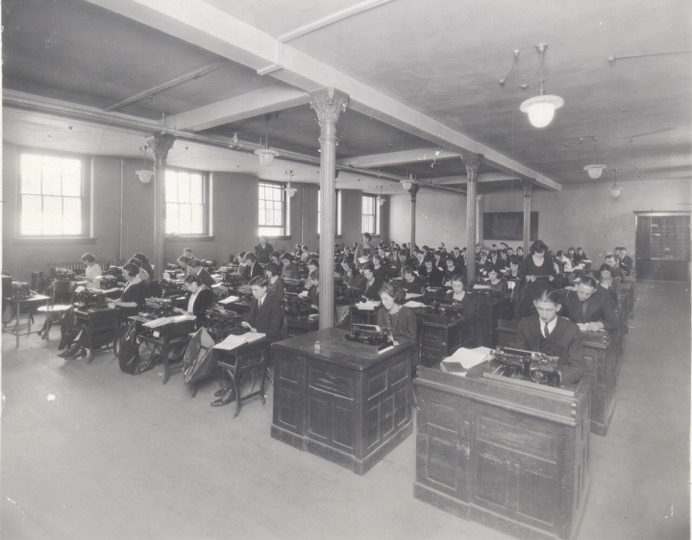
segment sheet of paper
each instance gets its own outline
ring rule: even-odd
[[[443,360],[443,362],[459,363],[467,370],[488,360],[490,356],[491,349],[484,347],[479,347],[474,349],[460,348],[451,356]]]
[[[410,308],[418,308],[425,307],[425,304],[421,302],[413,300],[410,300],[403,305]]]
[[[214,345],[213,349],[226,350],[232,350],[243,345],[265,337],[265,333],[251,332],[245,333],[247,334],[237,335],[231,334],[218,344]]]
[[[423,296],[423,294],[415,293],[406,293],[405,298],[407,300],[413,299],[415,298],[419,298]]]
[[[380,306],[380,302],[368,301],[364,302],[356,303],[355,307],[358,309],[362,310],[373,311],[378,307]]]
[[[229,296],[217,302],[220,304],[230,304],[238,301],[241,298],[238,296]]]

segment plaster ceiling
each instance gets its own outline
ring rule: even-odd
[[[319,127],[307,102],[308,92],[328,84],[351,95],[350,105],[337,124],[339,164],[371,169],[367,186],[378,190],[378,175],[415,176],[424,181],[462,189],[466,172],[458,154],[478,151],[487,156],[479,171],[479,193],[517,184],[512,178],[529,176],[548,189],[591,182],[582,166],[596,161],[618,169],[618,182],[692,178],[691,147],[692,51],[689,2],[682,0],[585,0],[487,1],[417,0],[263,0],[188,0],[183,4],[125,0],[26,0],[3,4],[4,139],[14,143],[97,154],[138,156],[145,135],[166,126],[179,132],[169,162],[182,167],[243,172],[265,178],[283,178],[287,169],[296,170],[294,181],[318,182]],[[538,94],[539,58],[534,45],[548,42],[544,68],[546,91],[566,99],[552,123],[544,129],[532,128],[518,106],[524,99]],[[270,145],[283,155],[271,169],[260,169],[251,151],[268,128]],[[245,147],[235,152],[225,146],[236,131]],[[366,176],[355,170],[340,177],[342,185]],[[519,60],[508,77],[515,49],[519,49]],[[71,110],[80,105],[91,107],[88,114]]]

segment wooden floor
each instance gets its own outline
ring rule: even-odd
[[[65,362],[56,355],[58,329],[49,344],[34,336],[23,338],[17,350],[12,337],[3,335],[2,387],[7,400],[2,415],[0,536],[3,540],[78,539],[381,539],[509,539],[506,535],[442,512],[413,498],[415,436],[411,436],[363,477],[309,454],[294,449],[270,438],[272,386],[265,406],[257,400],[248,402],[237,419],[232,418],[232,407],[210,408],[214,384],[205,387],[191,400],[178,374],[164,387],[160,368],[138,376],[122,374],[112,353],[99,354],[90,366],[83,360]],[[633,327],[627,339],[625,361],[618,381],[616,410],[607,438],[592,435],[590,456],[592,485],[579,539],[689,539],[690,291],[678,284],[640,283]]]

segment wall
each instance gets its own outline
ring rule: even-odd
[[[416,212],[416,242],[419,246],[426,245],[437,247],[442,241],[449,248],[456,246],[463,247],[466,243],[466,196],[443,192],[438,192],[425,189],[421,189],[417,195]],[[410,242],[410,196],[406,194],[390,196],[390,204],[389,235],[392,240],[400,244]]]
[[[635,258],[635,211],[664,210],[670,211],[690,210],[690,182],[685,180],[675,181],[626,182],[622,184],[623,190],[619,199],[613,199],[609,193],[609,185],[600,185],[589,184],[565,188],[561,193],[535,189],[532,193],[532,211],[539,211],[539,236],[553,251],[581,246],[594,262],[602,261],[605,253],[620,245],[626,246],[630,255]],[[523,211],[523,195],[521,189],[512,191],[486,194],[483,199],[484,211]],[[515,241],[509,245],[521,245]]]

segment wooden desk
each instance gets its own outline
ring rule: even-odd
[[[476,321],[471,318],[461,318],[450,321],[442,317],[437,317],[429,315],[420,310],[415,310],[418,322],[419,341],[421,349],[421,364],[427,367],[435,365],[461,347],[475,348],[475,337]]]
[[[585,377],[590,378],[592,391],[591,406],[591,431],[602,436],[606,436],[615,408],[615,391],[616,373],[617,343],[613,336],[614,332],[582,332],[584,351],[584,359],[587,371]]]
[[[523,381],[484,378],[482,365],[464,377],[420,366],[414,384],[419,410],[417,414],[415,497],[462,518],[472,520],[522,538],[575,538],[588,497],[589,383],[584,380],[570,393]]]
[[[271,431],[272,437],[348,468],[361,475],[365,473],[412,432],[410,345],[401,345],[381,354],[371,355],[349,349],[348,344],[343,338],[345,331],[331,328],[299,336],[273,344],[274,385],[273,421]],[[343,350],[327,349],[324,344],[338,347],[343,341]],[[314,345],[317,340],[322,344],[321,350],[316,353]]]
[[[137,331],[139,343],[150,343],[153,347],[152,356],[157,347],[164,367],[164,375],[162,384],[166,384],[173,372],[181,370],[183,366],[182,355],[178,363],[173,363],[170,352],[171,344],[182,345],[190,340],[191,334],[195,332],[195,320],[187,320],[177,323],[167,324],[154,329],[149,329],[142,324],[151,320],[138,315],[129,317],[129,319],[137,322]]]
[[[78,323],[82,329],[83,335],[82,342],[88,351],[87,364],[93,360],[96,350],[105,345],[102,350],[114,349],[119,333],[119,325],[120,311],[116,308],[107,308],[95,309],[92,308],[88,309],[75,309],[74,312]]]
[[[291,317],[287,316],[289,334],[291,337],[318,330],[319,324],[319,317],[316,315],[309,315],[311,316],[299,317]]]
[[[498,296],[484,296],[477,294],[469,293],[473,299],[477,309],[480,328],[480,336],[479,345],[491,348],[494,348],[497,344],[497,328],[498,322],[502,316],[508,315],[508,301]]]
[[[47,306],[50,297],[36,294],[28,298],[18,299],[8,298],[7,301],[10,305],[15,318],[15,322],[13,326],[3,325],[3,331],[14,334],[16,338],[16,349],[19,345],[20,334],[22,336],[22,328],[26,327],[27,331],[25,335],[31,334],[31,327],[34,321],[31,309],[43,305]],[[21,320],[22,316],[26,318],[26,322],[22,324]],[[23,307],[27,311],[22,315]]]

